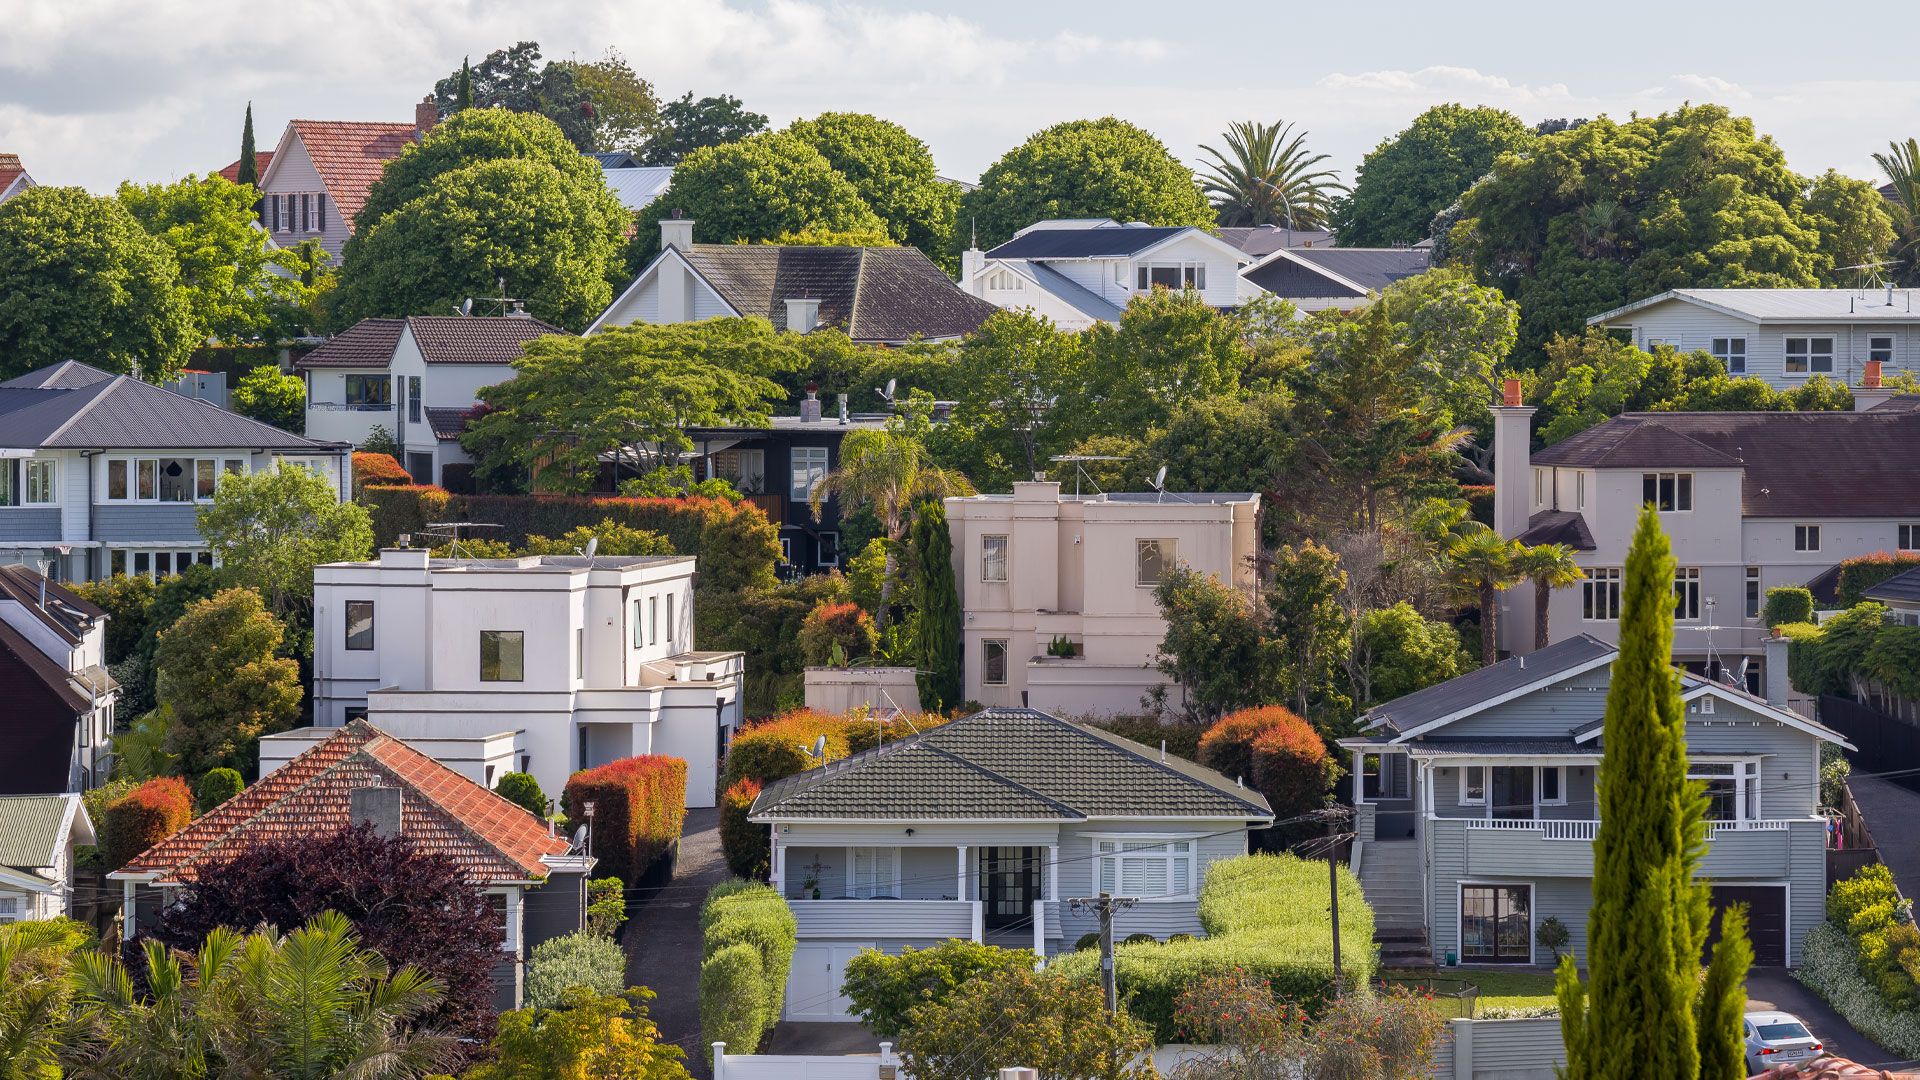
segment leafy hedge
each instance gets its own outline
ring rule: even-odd
[[[1849,609],[1865,600],[1864,591],[1900,573],[1920,565],[1920,553],[1904,551],[1896,553],[1879,552],[1842,560],[1836,588],[1837,605]]]
[[[1803,587],[1776,587],[1767,590],[1766,604],[1763,613],[1763,624],[1771,628],[1787,624],[1813,624],[1815,615],[1814,601],[1810,591]]]
[[[1920,999],[1920,931],[1913,924],[1910,908],[1901,898],[1890,872],[1884,865],[1876,864],[1862,868],[1853,878],[1833,884],[1827,903],[1828,921],[1845,932],[1858,956],[1860,973],[1888,1004],[1909,1011]]]
[[[351,456],[353,495],[359,501],[368,487],[413,486],[413,478],[396,459],[385,453],[354,452]]]
[[[1920,1012],[1889,1004],[1862,973],[1858,951],[1842,930],[1829,922],[1816,926],[1803,938],[1799,966],[1792,974],[1833,1006],[1853,1027],[1887,1049],[1906,1057],[1920,1057]]]
[[[428,522],[456,520],[486,522],[502,526],[485,537],[521,548],[530,536],[559,537],[578,527],[592,528],[609,519],[628,528],[663,534],[678,554],[698,556],[701,587],[728,590],[750,587],[771,588],[775,583],[774,567],[779,558],[778,528],[753,504],[703,498],[634,499],[605,497],[458,495],[433,486],[408,485],[367,489],[361,499],[369,507],[377,545],[392,546],[399,535],[423,533]]]
[[[108,805],[102,835],[107,871],[117,870],[134,858],[191,822],[195,799],[185,780],[175,777],[161,777],[147,781]]]
[[[1035,958],[1030,950],[1004,948],[952,938],[928,949],[906,948],[893,957],[872,949],[860,951],[846,966],[843,992],[853,1002],[867,1028],[878,1038],[896,1038],[910,1027],[908,1012],[921,1005],[944,1004],[963,981],[991,972],[1031,970]]]
[[[797,926],[788,905],[768,886],[736,878],[710,889],[701,911],[702,959],[699,1002],[704,1043],[726,1042],[731,1053],[753,1053],[781,1015],[797,934]]]
[[[1199,903],[1199,918],[1210,937],[1192,941],[1117,946],[1116,975],[1120,995],[1133,1015],[1155,1027],[1158,1042],[1178,1041],[1181,1032],[1175,1014],[1177,999],[1188,986],[1204,976],[1238,973],[1266,980],[1277,996],[1290,999],[1315,1012],[1333,993],[1331,937],[1327,923],[1327,877],[1325,863],[1289,855],[1254,854],[1216,862],[1207,868]],[[1373,917],[1357,879],[1343,867],[1338,873],[1344,976],[1350,985],[1365,984],[1374,975]],[[1051,966],[1074,978],[1092,981],[1099,977],[1099,956],[1090,950],[1055,958]]]
[[[1903,698],[1920,699],[1920,628],[1888,623],[1886,606],[1865,601],[1819,625],[1785,624],[1775,630],[1789,640],[1789,676],[1793,686],[1805,693],[1853,696],[1864,683],[1875,682]]]
[[[687,767],[685,760],[659,755],[640,755],[572,774],[564,793],[568,821],[585,821],[583,802],[596,801],[592,830],[593,853],[598,857],[600,871],[632,883],[678,839],[686,815],[685,802]]]
[[[626,990],[626,960],[624,950],[609,937],[584,930],[547,940],[533,949],[528,962],[525,989],[525,1008],[548,1009],[558,1007],[567,990],[574,987],[584,987],[601,996],[620,994]]]
[[[769,872],[770,846],[767,827],[752,823],[748,817],[752,804],[762,790],[762,785],[750,779],[741,779],[725,789],[721,797],[719,813],[719,828],[724,856],[730,872],[742,878],[761,878]]]

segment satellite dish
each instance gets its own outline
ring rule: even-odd
[[[573,845],[577,847],[584,843],[587,833],[588,828],[584,823],[575,830],[572,840]]]
[[[597,551],[598,545],[598,537],[596,536],[589,539],[584,552],[585,557],[590,559],[594,557]]]
[[[818,758],[823,756],[826,746],[825,736],[822,735],[817,738],[812,751],[812,756]]]
[[[461,306],[461,315],[470,315],[473,303],[473,297],[467,297]]]
[[[1158,491],[1163,490],[1167,469],[1166,465],[1162,465],[1158,470],[1152,483],[1152,487]]]
[[[896,391],[897,379],[890,378],[886,387],[886,397],[890,402],[894,399]]]

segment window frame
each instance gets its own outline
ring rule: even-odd
[[[371,600],[359,600],[349,599],[344,602],[343,613],[343,650],[348,651],[375,651],[375,602]],[[356,636],[355,624],[356,617],[356,609],[364,609],[365,626],[363,632],[363,644],[355,644]]]
[[[1458,796],[1456,802],[1458,806],[1487,806],[1488,767],[1482,764],[1460,765],[1458,780]],[[1478,785],[1479,793],[1477,797],[1470,794],[1469,773],[1478,771],[1479,776]]]
[[[1008,565],[1008,549],[1010,542],[1010,534],[982,534],[981,542],[980,580],[984,583],[1004,583],[1009,580]],[[997,565],[998,571],[997,577],[991,572]]]
[[[1623,581],[1623,567],[1596,567],[1586,569],[1586,576],[1582,581],[1582,622],[1618,622],[1620,618],[1621,592]],[[1596,593],[1600,597],[1608,614],[1595,615],[1596,608],[1595,599]]]
[[[1536,766],[1535,788],[1536,800],[1538,806],[1567,806],[1566,765]],[[1553,798],[1547,797],[1545,790],[1545,780],[1549,773],[1554,774],[1556,794]]]
[[[19,506],[51,506],[59,504],[58,491],[58,461],[53,458],[32,457],[24,459],[22,470]],[[36,487],[42,497],[36,498]],[[36,473],[44,474],[36,478]]]
[[[1136,556],[1135,560],[1136,588],[1147,589],[1157,588],[1177,563],[1177,540],[1172,538],[1136,538]],[[1145,580],[1145,562],[1148,545],[1152,545],[1161,565],[1158,574],[1152,581]]]
[[[525,632],[521,630],[480,630],[478,640],[479,682],[490,682],[525,683]],[[511,678],[505,675],[507,660],[502,650],[510,639],[518,646],[518,673]],[[486,655],[489,635],[496,638],[494,668],[495,674],[489,679]]]
[[[1764,607],[1764,590],[1761,586],[1761,568],[1757,566],[1748,566],[1745,573],[1744,617],[1750,620],[1760,618]]]
[[[1701,617],[1701,570],[1697,567],[1676,567],[1673,589],[1675,602],[1674,618],[1676,622],[1698,622]]]
[[[1913,551],[1920,550],[1920,522],[1910,522],[1897,524],[1897,536],[1896,551]]]
[[[1164,892],[1157,893],[1142,892],[1135,899],[1147,902],[1187,902],[1197,898],[1202,868],[1198,850],[1198,836],[1187,834],[1089,834],[1092,841],[1093,877],[1096,891],[1105,891],[1115,896],[1129,895],[1123,891],[1127,863],[1160,863]],[[1175,891],[1177,865],[1184,874],[1186,891]],[[1126,845],[1140,845],[1129,850]]]
[[[384,411],[392,409],[393,377],[385,374],[359,373],[347,373],[343,379],[343,404],[369,411]],[[368,400],[367,390],[369,386],[379,386],[378,400]]]
[[[1694,506],[1694,474],[1690,472],[1642,472],[1642,502],[1654,504],[1658,513],[1692,513]]]
[[[796,447],[789,448],[789,498],[796,502],[810,502],[812,493],[824,480],[830,470],[830,456],[827,447]]]
[[[1892,364],[1895,347],[1895,338],[1891,336],[1878,336],[1870,335],[1868,342],[1868,361],[1880,361],[1884,368]]]
[[[1816,523],[1796,523],[1794,527],[1794,551],[1816,553],[1822,550],[1821,524]]]
[[[981,685],[986,686],[1006,686],[1010,684],[1010,641],[1004,638],[982,638],[981,671]],[[991,650],[997,646],[1000,652],[1000,678],[996,681],[991,677],[992,661]]]
[[[1189,288],[1201,293],[1206,291],[1207,262],[1203,261],[1191,261],[1183,260],[1178,262],[1149,261],[1136,263],[1136,292],[1150,292],[1155,288],[1166,288],[1170,291],[1182,291]],[[1156,272],[1170,271],[1179,283],[1175,286],[1153,280]]]
[[[858,899],[871,899],[877,896],[899,897],[903,880],[901,873],[902,860],[900,846],[866,845],[846,846],[845,869],[846,895]],[[863,883],[861,879],[861,864],[864,858],[868,868],[867,880]],[[886,891],[881,892],[883,868]]]
[[[1729,375],[1746,375],[1747,348],[1746,337],[1711,338],[1710,354],[1722,362],[1724,368]]]
[[[1801,335],[1783,336],[1783,372],[1788,375],[1832,374],[1834,370],[1835,338],[1831,336]]]
[[[97,501],[102,504],[197,505],[213,502],[220,478],[224,474],[245,475],[245,460],[240,458],[206,457],[195,454],[161,456],[132,454],[109,457],[104,460],[105,482]],[[181,478],[165,481],[183,485],[191,497],[184,499],[161,499],[162,476],[161,465],[167,462],[185,463]],[[211,486],[203,488],[204,475],[203,462],[211,469]],[[115,472],[121,472],[121,495],[115,496]]]

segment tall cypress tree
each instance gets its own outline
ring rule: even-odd
[[[1747,998],[1744,980],[1753,957],[1747,930],[1746,905],[1731,905],[1722,916],[1721,935],[1715,945],[1696,1009],[1702,1080],[1738,1080],[1746,1075],[1743,1019]]]
[[[962,698],[961,666],[963,657],[960,606],[952,563],[952,543],[943,504],[937,500],[924,503],[917,510],[909,536],[917,554],[917,594],[919,605],[919,647],[916,665],[922,673],[916,676],[923,709],[942,712],[958,705]]]
[[[1642,1074],[1648,1062],[1659,1062],[1662,1076],[1734,1078],[1718,1048],[1724,1037],[1738,1041],[1739,1008],[1731,1012],[1732,1033],[1718,1030],[1729,1021],[1725,1001],[1743,978],[1744,918],[1727,917],[1722,930],[1738,941],[1715,950],[1718,999],[1708,1000],[1701,994],[1700,961],[1710,916],[1709,888],[1694,875],[1705,841],[1705,796],[1698,784],[1688,781],[1683,707],[1671,658],[1675,560],[1653,507],[1643,507],[1624,572],[1618,658],[1613,663],[1604,721],[1604,762],[1596,780],[1600,825],[1594,845],[1593,905],[1588,922],[1588,980],[1583,988],[1571,956],[1562,959],[1557,979],[1567,1057],[1566,1080],[1601,1080]],[[1702,1070],[1702,1045],[1715,1047],[1708,1070]],[[1702,1019],[1714,1026],[1702,1033]]]
[[[259,176],[257,165],[256,146],[250,100],[246,110],[236,184],[258,186]]]
[[[463,64],[458,91],[451,111],[455,113],[472,107],[471,74],[469,59],[463,56]]]

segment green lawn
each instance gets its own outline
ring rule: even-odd
[[[1466,980],[1479,988],[1475,1007],[1482,1010],[1490,1007],[1515,1008],[1550,1006],[1557,1004],[1554,975],[1547,972],[1490,970],[1482,968],[1446,968],[1430,974],[1433,978]],[[1396,976],[1417,977],[1425,973],[1394,971],[1386,973],[1390,977]]]

